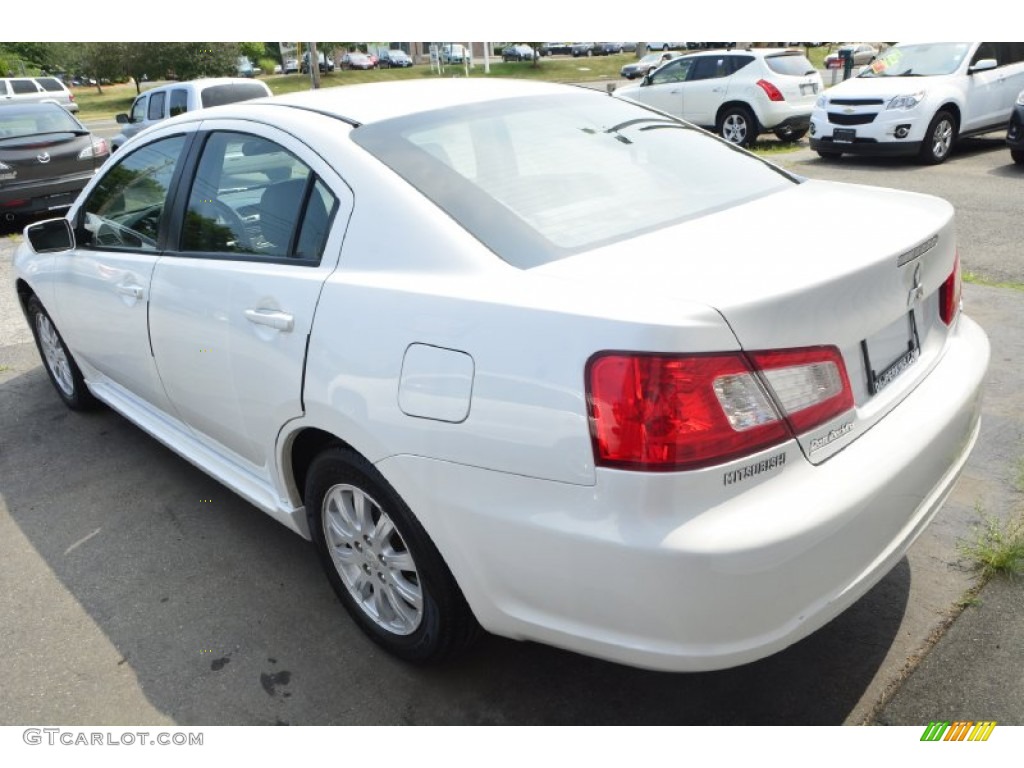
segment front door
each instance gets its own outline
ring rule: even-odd
[[[92,190],[76,215],[76,250],[57,255],[56,272],[63,277],[55,287],[55,309],[61,331],[81,362],[162,411],[169,407],[150,350],[147,320],[152,272],[159,257],[160,229],[177,165],[187,139],[179,134],[152,143],[110,161],[116,164]]]

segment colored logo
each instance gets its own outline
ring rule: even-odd
[[[971,721],[932,721],[927,726],[920,740],[925,741],[987,741],[992,732],[997,724],[996,721],[980,721],[976,723]]]

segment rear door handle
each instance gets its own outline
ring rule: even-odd
[[[264,309],[246,309],[244,313],[247,320],[255,324],[267,326],[283,332],[289,332],[293,330],[294,326],[294,316],[286,312]]]

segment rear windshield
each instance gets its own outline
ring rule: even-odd
[[[0,107],[0,140],[48,133],[67,132],[85,132],[81,125],[62,107],[52,104],[10,104]]]
[[[635,104],[582,90],[579,94],[508,99],[429,112],[362,126],[352,132],[353,139],[426,195],[505,261],[522,268],[531,267],[717,211],[787,188],[797,181],[778,169],[698,129]]]
[[[782,53],[764,57],[766,64],[772,71],[782,75],[801,76],[814,73],[816,69],[806,56],[798,52]]]
[[[239,84],[227,84],[208,87],[202,91],[201,100],[203,107],[212,107],[251,99],[264,97],[268,95],[266,88],[262,83],[243,83]]]

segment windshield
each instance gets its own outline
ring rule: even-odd
[[[67,132],[85,133],[84,128],[61,106],[54,104],[41,104],[21,105],[5,104],[0,109],[0,140],[48,133]]]
[[[938,43],[897,45],[886,50],[876,58],[859,77],[892,77],[949,75],[957,70],[970,50],[971,43],[960,42],[958,43]]]
[[[629,102],[591,92],[566,95],[505,99],[424,113],[362,126],[352,132],[353,139],[413,185],[504,260],[521,268],[528,268],[727,208],[789,187],[796,181],[781,171],[689,125]]]

